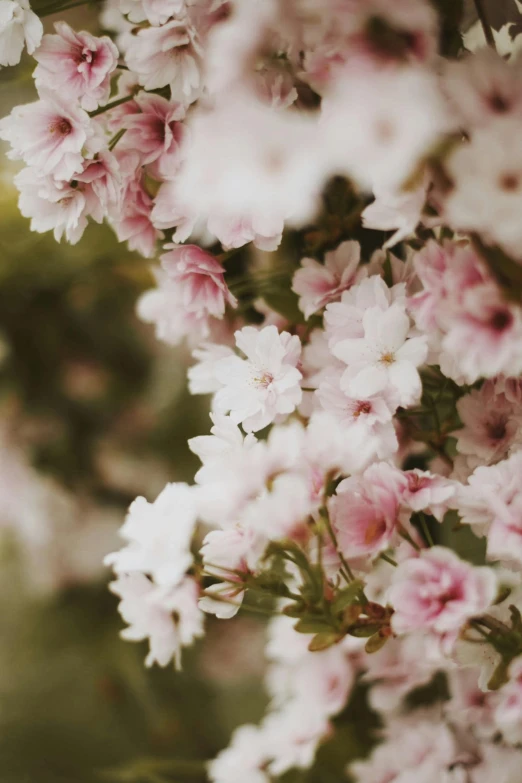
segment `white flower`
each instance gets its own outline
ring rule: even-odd
[[[157,585],[169,587],[178,584],[193,561],[190,545],[197,518],[196,490],[183,483],[166,484],[166,486],[153,503],[149,503],[144,497],[139,497],[133,502],[120,532],[123,538],[129,542],[123,549],[106,556],[104,564],[112,566],[117,574],[140,572],[150,575]]]
[[[263,783],[270,783],[270,778],[265,770],[269,755],[269,750],[264,733],[261,727],[247,724],[236,729],[232,737],[229,747],[220,752],[214,760],[208,764],[208,775],[212,783]]]
[[[160,666],[166,666],[173,657],[179,669],[181,647],[189,646],[197,638],[203,635],[203,615],[198,606],[198,587],[195,581],[187,577],[176,587],[163,590],[154,586],[148,578],[139,572],[120,575],[118,579],[110,584],[111,591],[120,597],[119,611],[123,618],[130,626],[121,632],[122,638],[132,641],[149,640],[150,650],[145,662],[148,667],[157,662]]]
[[[0,0],[0,66],[12,66],[19,63],[25,42],[28,54],[33,54],[41,41],[43,33],[43,25],[39,18],[30,8],[28,0]]]
[[[521,244],[522,240],[522,229],[519,217],[522,204],[522,153],[518,142],[520,123],[518,119],[506,117],[491,123],[486,127],[475,131],[469,143],[462,144],[452,154],[446,164],[447,172],[453,182],[453,186],[444,204],[445,217],[452,227],[461,231],[477,231],[489,242],[501,245],[505,251],[518,259],[522,258]]]
[[[188,370],[188,380],[189,390],[191,394],[207,394],[215,392],[221,388],[221,383],[216,379],[215,370],[216,364],[222,359],[234,356],[232,349],[225,345],[209,343],[203,343],[200,347],[194,350],[192,355],[198,362]]]
[[[413,404],[421,397],[421,382],[417,367],[425,361],[427,356],[426,337],[409,337],[410,321],[404,307],[395,302],[385,312],[378,307],[372,307],[364,312],[362,324],[365,336],[344,339],[333,347],[333,354],[348,365],[341,380],[341,387],[352,396],[365,398],[388,390],[395,394],[399,405],[405,406]]]
[[[305,769],[311,767],[320,741],[327,736],[330,730],[329,720],[321,712],[310,707],[309,702],[297,700],[289,702],[280,710],[268,714],[263,723],[263,727],[272,759],[269,766],[270,771],[274,776],[278,776],[295,767]]]
[[[214,369],[215,375],[223,387],[215,394],[214,405],[216,411],[226,413],[230,411],[231,419],[237,423],[241,423],[247,432],[258,431],[274,421],[278,414],[290,414],[301,401],[302,393],[299,383],[302,375],[296,367],[301,351],[301,345],[298,337],[285,332],[279,333],[275,326],[269,326],[259,330],[253,327],[246,327],[235,333],[237,347],[245,354],[246,360],[235,356],[218,361]]]

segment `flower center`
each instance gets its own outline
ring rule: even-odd
[[[274,380],[274,376],[270,373],[265,371],[258,375],[254,376],[253,380],[255,384],[258,388],[263,388],[267,389],[271,385]]]
[[[498,332],[502,332],[508,328],[512,324],[513,318],[512,314],[506,310],[496,310],[493,314],[490,320],[490,324],[494,331]]]
[[[49,132],[52,134],[56,133],[62,136],[68,136],[72,131],[72,125],[68,119],[64,118],[57,118],[49,127]]]
[[[357,401],[355,408],[352,414],[354,418],[358,418],[361,415],[369,415],[372,410],[372,406],[370,402],[366,401]]]
[[[386,352],[380,355],[379,361],[380,363],[388,366],[394,363],[395,361],[395,355],[391,352]]]

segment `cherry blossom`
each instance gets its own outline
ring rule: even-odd
[[[0,121],[0,137],[10,143],[12,148],[7,154],[13,159],[22,160],[42,175],[51,174],[59,179],[68,180],[82,170],[83,164],[82,150],[92,133],[88,114],[80,108],[70,104],[63,96],[47,91],[39,101],[14,108],[10,115]]]
[[[217,411],[230,412],[232,420],[243,425],[246,431],[250,432],[262,429],[274,420],[277,415],[291,413],[300,401],[302,394],[299,382],[302,376],[296,366],[300,355],[301,345],[298,338],[285,332],[279,334],[276,326],[269,326],[259,331],[252,327],[246,327],[235,334],[237,347],[245,354],[245,359],[235,356],[220,360],[216,363],[214,372],[217,379],[222,386],[215,396],[214,403]]]
[[[301,261],[301,267],[294,275],[292,289],[300,296],[299,305],[306,318],[321,309],[330,302],[338,300],[343,291],[349,288],[355,281],[355,274],[359,265],[360,255],[360,246],[356,242],[348,241],[341,244],[336,250],[325,255],[325,262],[323,266],[313,259],[306,258]]]
[[[45,35],[35,55],[38,65],[34,74],[36,84],[38,88],[50,87],[64,98],[73,101],[79,99],[82,108],[90,112],[108,101],[110,90],[110,76],[116,67],[119,54],[113,42],[106,36],[98,38],[86,32],[76,33],[66,22],[55,22],[56,35],[50,34]]]
[[[43,25],[39,18],[31,9],[28,0],[1,0],[0,5],[0,66],[12,66],[17,64],[20,60],[25,45],[29,54],[33,54],[41,42],[43,31]]]
[[[434,547],[421,553],[420,557],[407,560],[399,565],[394,574],[388,597],[395,610],[392,620],[392,627],[398,634],[420,629],[431,630],[438,634],[454,634],[474,615],[484,612],[490,605],[495,597],[496,581],[493,571],[485,567],[474,567],[458,558],[453,552],[441,547]]]

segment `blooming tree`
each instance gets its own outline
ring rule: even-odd
[[[24,45],[35,60],[36,101],[16,108],[0,122],[0,136],[23,166],[15,178],[21,211],[34,229],[77,243],[91,220],[108,223],[122,242],[147,257],[158,257],[155,286],[138,301],[138,313],[168,345],[187,341],[195,359],[187,375],[191,393],[211,395],[211,433],[188,441],[201,463],[193,485],[169,483],[153,502],[137,498],[120,530],[125,546],[108,556],[128,640],[149,640],[148,665],[182,664],[182,650],[204,634],[205,614],[226,620],[246,610],[270,613],[266,642],[268,711],[261,725],[240,726],[207,770],[212,783],[268,783],[291,770],[311,768],[321,743],[335,742],[339,716],[362,684],[381,725],[370,757],[352,763],[345,773],[361,783],[519,783],[522,758],[522,471],[522,69],[520,59],[499,56],[482,2],[476,3],[488,46],[469,52],[463,47],[459,2],[396,0],[108,0],[103,19],[112,36],[75,31],[63,20],[48,34],[25,0],[0,0],[0,64],[15,65]],[[411,692],[443,678],[445,691],[417,710]]]

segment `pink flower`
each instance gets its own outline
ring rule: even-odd
[[[44,92],[40,100],[33,103],[15,107],[10,115],[0,120],[0,138],[10,142],[12,148],[8,155],[11,159],[22,160],[43,175],[52,174],[56,179],[69,180],[83,168],[83,160],[82,149],[92,133],[89,115],[56,93]]]
[[[485,381],[481,389],[474,389],[457,402],[457,410],[464,427],[453,433],[457,440],[457,450],[468,457],[468,464],[475,467],[481,462],[485,464],[493,464],[507,457],[512,447],[520,445],[520,431],[522,427],[522,405],[513,403],[502,393],[497,393],[495,380]]]
[[[419,327],[424,330],[432,330],[437,327],[437,310],[448,294],[450,288],[447,272],[450,262],[449,253],[450,243],[440,245],[433,240],[429,240],[421,251],[415,255],[414,262],[415,270],[423,286],[423,290],[409,299],[408,305]]]
[[[157,337],[171,344],[178,344],[186,335],[196,340],[210,336],[209,317],[223,318],[226,303],[234,308],[237,304],[235,298],[231,295],[224,281],[224,269],[213,256],[194,245],[171,245],[164,246],[172,249],[161,256],[162,269],[153,270],[159,287],[146,292],[139,301],[138,308],[139,315],[144,321],[155,324]]]
[[[520,478],[522,474],[522,451],[518,451],[507,459],[492,466],[479,466],[469,479],[468,486],[462,487],[458,494],[456,505],[464,522],[471,525],[481,534],[487,534],[487,552],[490,557],[522,563],[522,492]]]
[[[182,21],[173,20],[160,27],[141,28],[130,44],[126,52],[126,62],[130,69],[138,75],[140,84],[148,90],[152,90],[169,85],[172,100],[187,104],[194,100],[201,86],[201,49],[194,29]]]
[[[122,126],[127,130],[121,141],[121,147],[138,151],[144,164],[150,166],[151,173],[156,179],[171,178],[175,175],[181,160],[181,144],[183,136],[183,126],[181,122],[185,115],[185,109],[182,105],[170,102],[158,95],[141,92],[135,99],[136,106],[140,113],[129,113],[123,118]]]
[[[56,241],[60,241],[63,235],[70,244],[76,244],[84,233],[88,223],[88,207],[86,195],[81,188],[74,188],[67,182],[57,182],[50,176],[42,176],[32,168],[28,167],[21,170],[15,179],[15,183],[20,193],[18,202],[20,211],[23,216],[31,219],[31,230],[40,233],[53,231]]]
[[[183,305],[188,311],[207,314],[219,318],[223,317],[226,304],[233,307],[237,306],[237,301],[230,292],[224,280],[224,269],[213,256],[195,245],[179,245],[171,244],[164,247],[170,251],[161,255],[162,266],[171,281],[175,283],[180,289]]]
[[[325,254],[324,265],[311,258],[302,259],[300,268],[294,274],[292,285],[292,290],[300,296],[299,306],[307,319],[315,312],[322,309],[326,304],[340,299],[342,292],[353,285],[360,259],[360,244],[355,241],[347,241],[342,243],[333,251]]]
[[[145,257],[150,257],[154,254],[157,240],[163,238],[163,233],[154,226],[151,219],[153,201],[146,189],[144,183],[144,171],[139,165],[139,159],[136,154],[122,150],[117,156],[122,174],[124,185],[121,198],[121,208],[114,217],[114,229],[119,240],[128,242],[129,249],[135,250]]]
[[[401,472],[387,463],[381,461],[370,466],[359,476],[348,478],[341,482],[335,495],[329,500],[329,509],[332,524],[336,532],[340,547],[346,558],[377,554],[390,546],[397,528],[400,497],[405,485],[405,478]]]
[[[410,336],[411,324],[403,306],[395,302],[388,309],[383,311],[378,307],[372,307],[365,311],[362,320],[364,336],[344,339],[333,347],[333,354],[348,366],[341,379],[341,387],[352,396],[364,398],[371,395],[386,392],[396,397],[399,405],[406,406],[415,403],[421,396],[421,382],[417,367],[425,362],[427,355],[426,337]]]
[[[450,506],[450,500],[454,497],[456,490],[456,483],[441,476],[417,469],[404,472],[407,482],[401,500],[407,507],[416,512],[424,510],[433,515],[440,521]]]
[[[324,410],[332,414],[346,430],[346,436],[351,438],[355,436],[357,431],[361,431],[369,442],[373,438],[375,442],[375,450],[379,459],[386,459],[398,449],[398,444],[393,423],[393,414],[396,408],[392,397],[381,394],[370,395],[364,398],[358,398],[349,395],[342,390],[340,384],[340,375],[332,375],[322,380],[316,393]]]
[[[497,725],[503,733],[505,738],[511,743],[516,744],[522,742],[522,659],[516,658],[511,664],[509,668],[509,680],[503,687],[498,694],[495,712],[495,721]]]
[[[88,111],[93,111],[101,104],[105,104],[108,100],[111,88],[110,77],[116,67],[119,54],[115,44],[107,37],[96,37],[85,31],[77,33],[65,22],[55,22],[56,35],[46,34],[34,56],[38,63],[34,75],[37,88],[49,88],[59,93],[66,100],[74,101],[79,100],[81,107]]]
[[[165,590],[158,588],[141,572],[120,575],[117,580],[110,584],[110,590],[120,597],[119,611],[123,618],[130,626],[121,632],[122,638],[132,641],[149,640],[150,651],[145,661],[146,667],[155,663],[165,667],[173,658],[177,668],[180,668],[181,648],[192,644],[195,639],[203,635],[203,615],[198,606],[198,587],[196,582],[188,577],[175,587]]]
[[[43,33],[43,25],[38,16],[31,10],[28,0],[0,0],[0,66],[12,66],[18,64],[25,44],[28,53],[32,55],[40,43]]]
[[[216,379],[223,385],[214,398],[215,410],[225,413],[229,411],[233,421],[243,424],[243,428],[248,432],[258,431],[271,423],[278,414],[290,414],[301,401],[302,393],[299,383],[302,376],[296,366],[301,352],[301,345],[298,337],[285,332],[279,333],[275,326],[269,326],[259,330],[254,327],[248,326],[235,333],[237,347],[245,354],[245,359],[235,356],[218,361],[215,366]]]
[[[486,611],[496,596],[496,578],[493,571],[486,567],[475,567],[461,559],[449,549],[437,546],[421,552],[420,556],[402,562],[394,571],[392,584],[387,598],[395,611],[391,620],[393,630],[399,634],[420,630],[430,630],[440,635],[449,635],[453,638],[470,618]]]

